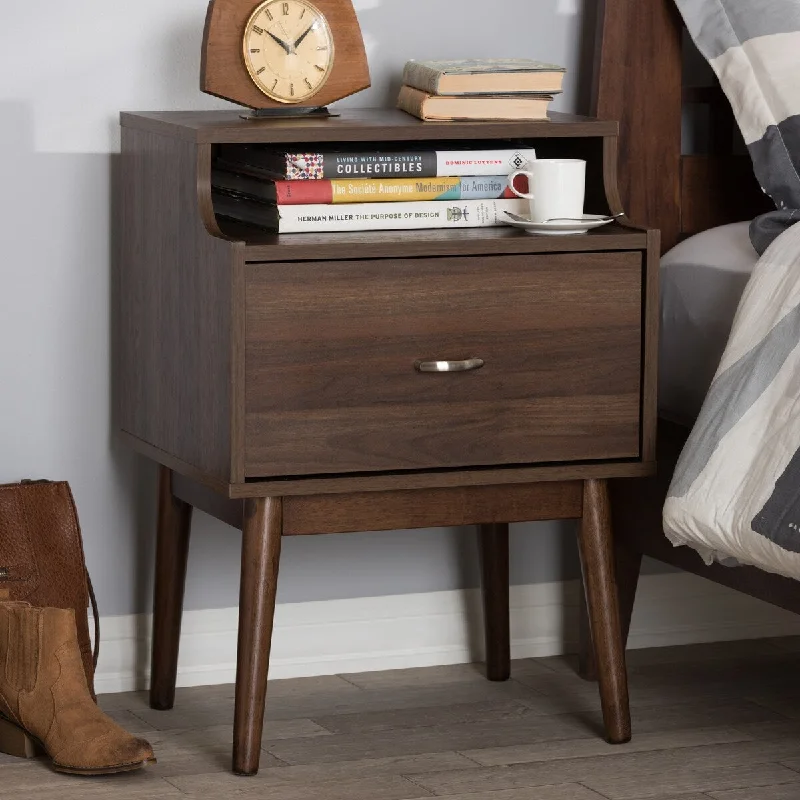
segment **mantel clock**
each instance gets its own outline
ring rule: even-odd
[[[351,0],[265,0],[255,3],[251,0],[211,0],[208,8],[203,43],[200,90],[268,114],[278,112],[300,113],[317,109],[370,86],[370,78],[361,30]]]

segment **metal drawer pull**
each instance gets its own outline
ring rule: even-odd
[[[444,360],[440,361],[415,361],[415,369],[420,372],[434,372],[438,373],[449,372],[459,372],[476,370],[484,366],[484,360],[479,358],[469,358],[469,359],[449,361]]]

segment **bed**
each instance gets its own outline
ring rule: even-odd
[[[674,0],[606,0],[598,6],[598,39],[593,98],[595,115],[621,121],[619,177],[624,207],[633,223],[661,229],[664,259],[661,272],[662,306],[657,477],[615,481],[611,487],[617,576],[623,637],[627,638],[643,555],[677,567],[791,611],[800,612],[800,582],[749,566],[728,567],[716,562],[708,564],[689,547],[674,547],[663,533],[662,510],[675,466],[724,346],[736,304],[758,256],[748,245],[746,221],[775,207],[756,182],[750,157],[744,148],[728,101],[718,85],[698,86],[686,85],[692,47]],[[682,135],[688,116],[704,120],[704,152],[682,154]],[[587,679],[594,675],[588,626],[582,625],[580,671]]]

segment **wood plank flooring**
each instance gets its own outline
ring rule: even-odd
[[[777,639],[634,651],[628,654],[634,733],[630,744],[613,746],[600,739],[601,717],[596,685],[579,680],[568,657],[514,661],[511,681],[499,684],[486,681],[478,664],[270,682],[261,771],[254,779],[230,775],[233,686],[179,689],[174,711],[151,711],[144,692],[101,696],[100,705],[126,728],[152,741],[159,764],[138,773],[98,778],[59,776],[42,760],[23,761],[0,755],[0,799],[31,800],[38,798],[118,800],[240,797],[273,800],[417,800],[431,797],[470,800],[800,800],[800,639]]]

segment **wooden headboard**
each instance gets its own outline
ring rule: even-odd
[[[662,250],[672,247],[681,237],[729,222],[749,219],[773,207],[754,179],[748,154],[734,154],[737,133],[728,102],[718,86],[695,87],[683,77],[684,26],[673,0],[600,0],[598,7],[598,43],[594,76],[593,115],[620,121],[619,185],[624,207],[632,222],[662,230]],[[709,153],[682,155],[682,121],[684,107],[690,104],[707,106],[709,113]]]

